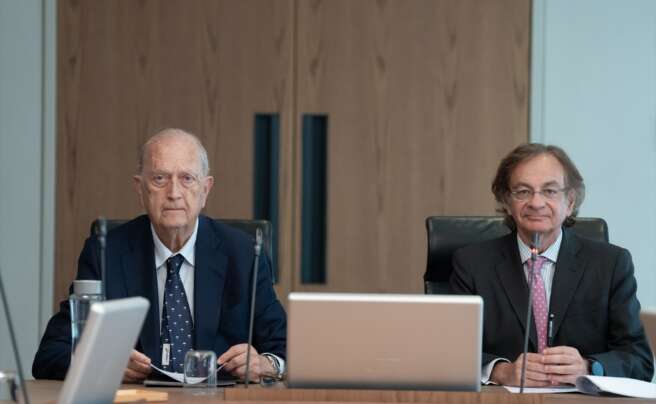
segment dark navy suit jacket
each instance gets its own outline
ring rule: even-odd
[[[254,259],[253,240],[245,233],[200,215],[196,244],[194,276],[194,348],[212,350],[219,355],[235,344],[247,342],[250,304],[252,269]],[[150,357],[154,364],[159,365],[161,361],[159,303],[152,234],[148,217],[144,215],[112,230],[107,234],[106,255],[106,292],[107,300],[141,295],[149,300],[150,307],[135,348]],[[286,315],[273,290],[269,258],[259,260],[253,343],[258,352],[267,352],[286,358]],[[32,371],[35,378],[64,379],[70,361],[71,331],[68,301],[60,303],[60,311],[51,318],[34,359]],[[100,279],[98,240],[91,236],[86,242],[79,258],[77,279]]]
[[[653,358],[639,318],[640,305],[636,297],[637,288],[631,256],[627,250],[616,246],[579,237],[572,230],[564,229],[552,285],[549,310],[553,316],[553,346],[567,345],[578,349],[583,357],[602,362],[607,376],[619,376],[651,380],[653,373]],[[509,235],[463,248],[455,252],[453,259],[454,269],[450,283],[454,293],[480,295],[484,301],[483,366],[499,356],[513,361],[522,353],[526,311],[528,304],[528,287],[517,245],[516,232]],[[530,352],[535,352],[537,345],[536,327],[533,321],[530,327]]]

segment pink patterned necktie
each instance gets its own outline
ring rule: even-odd
[[[545,287],[543,279],[541,275],[543,266],[547,259],[541,256],[538,256],[535,263],[533,278],[533,292],[532,307],[538,340],[538,353],[541,353],[547,347],[547,330],[548,306]],[[529,259],[528,264],[530,270],[532,263]]]

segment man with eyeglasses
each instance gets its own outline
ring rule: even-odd
[[[636,296],[637,287],[631,256],[627,250],[613,245],[580,237],[568,228],[573,225],[585,194],[583,179],[575,165],[560,147],[538,144],[523,144],[511,151],[500,163],[492,187],[500,212],[505,214],[506,223],[513,231],[510,235],[462,248],[455,253],[453,259],[454,270],[450,282],[453,293],[481,295],[484,301],[484,317],[482,382],[509,385],[520,385],[525,315],[528,307],[528,286],[529,272],[534,269],[532,309],[533,322],[530,326],[530,347],[526,359],[526,386],[539,387],[574,383],[578,376],[591,374],[628,377],[650,381],[653,374],[653,358],[639,318],[640,305]],[[535,233],[541,241],[538,247],[539,255],[532,268],[530,247]]]
[[[250,289],[254,257],[252,241],[246,234],[201,215],[214,180],[209,174],[209,166],[206,150],[196,136],[179,129],[166,129],[151,137],[142,148],[133,181],[140,202],[147,213],[110,231],[107,236],[107,269],[105,286],[108,299],[139,295],[150,299],[151,308],[124,374],[124,382],[140,382],[151,373],[151,364],[172,372],[182,373],[185,354],[190,349],[212,350],[218,354],[218,365],[239,378],[245,377],[247,351],[250,350],[249,380],[281,378],[284,372],[286,347],[286,315],[273,290],[268,257],[262,257],[259,262],[253,346],[247,344],[250,307]],[[33,364],[33,375],[37,378],[64,379],[70,361],[71,337],[68,301],[63,301],[59,312],[50,320]],[[96,237],[90,237],[86,242],[78,262],[78,279],[100,279]]]

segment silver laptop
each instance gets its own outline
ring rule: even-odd
[[[646,334],[651,346],[652,351],[656,356],[656,308],[648,308],[646,309],[642,309],[640,315]]]
[[[362,294],[290,293],[289,298],[288,343],[288,383],[290,387],[338,388],[376,388],[480,391],[483,300],[478,296]]]
[[[83,333],[65,380],[57,402],[61,404],[96,403],[109,403],[113,402],[116,391],[120,385],[125,368],[142,326],[149,304],[147,299],[140,297],[134,297],[93,304]]]

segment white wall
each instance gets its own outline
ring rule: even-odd
[[[531,140],[563,146],[578,166],[586,182],[587,196],[579,215],[603,217],[608,221],[611,242],[629,249],[633,256],[638,284],[638,296],[643,306],[656,306],[656,0],[534,0],[533,19],[531,121]]]
[[[31,363],[45,323],[52,313],[53,238],[54,198],[54,149],[55,43],[55,1],[42,0],[1,0],[0,5],[0,268],[8,298],[24,369],[31,378]],[[0,304],[0,369],[16,369],[5,321],[4,309]]]

